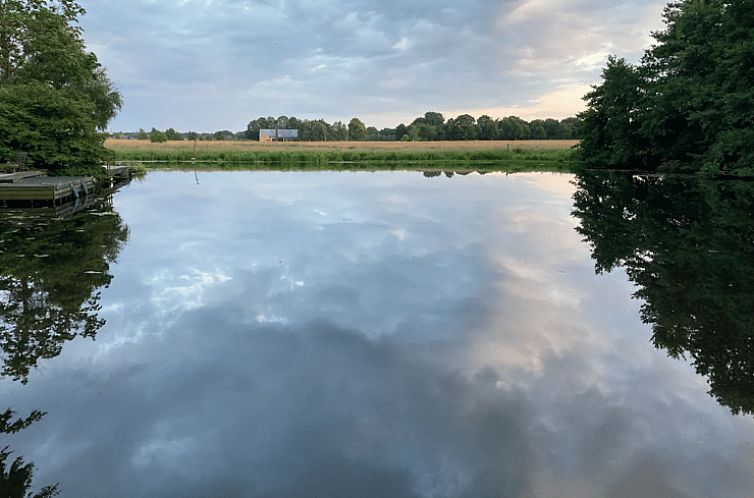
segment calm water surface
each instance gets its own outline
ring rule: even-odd
[[[186,172],[153,172],[116,193],[110,204],[54,222],[42,215],[0,213],[0,346],[2,350],[0,413],[8,407],[17,413],[0,424],[7,465],[18,456],[33,464],[32,492],[56,483],[63,497],[279,497],[686,496],[745,497],[754,491],[754,343],[751,324],[754,317],[754,184],[710,183],[616,176],[580,177],[556,174],[435,176],[412,173],[314,173],[204,172]],[[47,412],[23,428],[9,423],[36,410]],[[30,476],[32,468],[16,466],[10,477]]]

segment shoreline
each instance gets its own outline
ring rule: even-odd
[[[396,164],[429,163],[489,163],[493,166],[509,169],[511,165],[523,163],[538,170],[547,165],[557,170],[580,164],[575,158],[574,141],[461,142],[285,142],[272,144],[255,142],[177,142],[151,143],[147,141],[121,140],[109,139],[105,145],[114,153],[117,161],[138,162],[150,165],[192,163],[237,164],[264,166],[298,164],[307,169],[320,169],[326,165],[336,168],[346,165],[378,165],[382,168],[394,169]]]

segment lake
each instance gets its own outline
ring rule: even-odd
[[[616,175],[505,174],[389,172],[334,173],[152,171],[92,209],[57,220],[36,212],[0,212],[0,345],[3,351],[0,408],[17,412],[0,419],[7,477],[21,478],[14,489],[36,491],[55,483],[63,497],[308,497],[752,496],[754,474],[754,183]],[[34,467],[7,467],[16,456]],[[10,422],[31,415],[24,425]]]

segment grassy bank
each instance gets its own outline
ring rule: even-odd
[[[238,142],[170,142],[159,144],[146,141],[118,140],[108,140],[106,146],[115,152],[118,160],[175,163],[190,161],[224,163],[238,163],[263,165],[275,165],[277,170],[283,165],[298,165],[298,169],[325,169],[339,163],[338,169],[386,168],[397,163],[418,163],[445,164],[471,162],[502,163],[519,163],[531,169],[563,170],[575,163],[573,151],[574,141],[460,142],[336,142],[304,143],[300,142],[278,143]],[[546,162],[550,167],[544,168]]]

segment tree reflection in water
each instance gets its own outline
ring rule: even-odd
[[[43,359],[53,358],[60,354],[65,343],[79,336],[94,338],[105,322],[99,317],[101,289],[108,287],[112,279],[109,269],[128,239],[128,230],[120,216],[108,204],[90,212],[85,212],[61,219],[30,212],[0,212],[0,372],[0,376],[27,384],[30,372]],[[35,494],[29,494],[32,478],[33,464],[24,462],[22,457],[14,457],[8,446],[0,445],[0,496],[12,498],[55,496],[57,486],[47,487]],[[36,410],[25,418],[18,418],[11,408],[0,413],[0,434],[13,434],[40,420],[45,414]]]
[[[699,374],[705,375],[711,388],[710,394],[737,414],[754,414],[754,182],[705,180],[668,176],[636,177],[624,174],[582,174],[577,177],[574,214],[580,221],[579,231],[591,245],[597,273],[609,272],[620,265],[638,287],[635,297],[642,300],[641,318],[653,328],[652,341],[656,347],[665,349],[672,358],[689,358]]]

